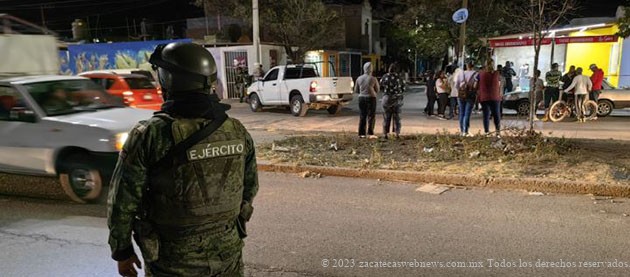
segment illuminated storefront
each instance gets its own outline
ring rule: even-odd
[[[630,58],[623,56],[624,51],[624,40],[613,35],[619,30],[615,23],[601,23],[594,24],[568,27],[549,31],[547,36],[542,43],[539,59],[539,68],[543,75],[550,70],[551,63],[558,63],[561,70],[566,71],[570,65],[584,68],[587,75],[592,74],[587,70],[591,64],[596,64],[604,70],[605,76],[611,84],[618,86],[630,86],[630,64],[621,62]],[[523,75],[522,69],[529,65],[533,70],[534,58],[534,40],[526,34],[513,35],[494,38],[488,40],[490,46],[493,50],[493,57],[498,64],[505,64],[506,60],[514,63],[513,69],[519,74]],[[532,77],[533,73],[529,70],[522,78]],[[629,48],[630,43],[625,43],[625,48]],[[630,57],[630,49],[625,53]],[[519,84],[517,79],[514,84]]]

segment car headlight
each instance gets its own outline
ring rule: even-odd
[[[351,87],[353,89],[355,84],[353,80],[351,80],[350,88]]]
[[[128,133],[126,132],[122,133],[116,134],[115,139],[116,139],[115,143],[115,147],[117,151],[121,151],[128,137]]]

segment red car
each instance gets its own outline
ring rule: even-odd
[[[96,83],[104,87],[111,95],[119,97],[123,99],[125,105],[136,108],[156,110],[160,109],[163,102],[161,95],[161,90],[157,88],[147,76],[140,74],[123,74],[99,72],[97,73],[88,73],[80,74],[80,76],[89,78]]]

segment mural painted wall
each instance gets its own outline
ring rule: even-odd
[[[66,69],[63,58],[64,54],[60,54],[62,61],[62,67],[61,71],[64,73],[70,72],[73,74],[94,70],[113,69],[138,68],[148,70],[152,69],[147,60],[158,44],[174,42],[191,42],[190,38],[181,40],[148,41],[134,42],[106,43],[68,45],[67,65]]]

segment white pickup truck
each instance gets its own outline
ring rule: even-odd
[[[340,112],[343,106],[350,102],[353,96],[353,88],[354,84],[351,77],[322,77],[319,70],[321,64],[316,64],[302,64],[281,66],[277,66],[269,70],[267,74],[261,79],[254,82],[247,90],[247,94],[250,106],[253,112],[257,112],[262,110],[263,106],[285,106],[290,107],[291,113],[295,116],[305,116],[309,109],[327,109],[330,114],[336,114]],[[330,66],[331,75],[334,76],[334,69]]]

